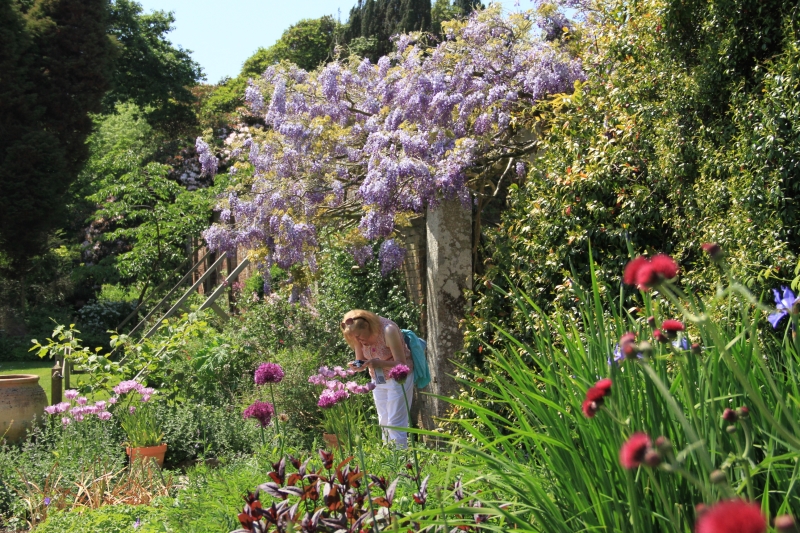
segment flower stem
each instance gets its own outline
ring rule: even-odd
[[[414,478],[417,488],[418,494],[421,489],[421,473],[415,444],[412,432],[407,432],[409,442],[412,452],[412,456],[414,461],[415,473]],[[411,422],[411,416],[410,407],[404,385],[404,383],[399,383],[401,388],[405,402],[408,418],[409,427]],[[421,505],[424,511],[425,507],[424,500]]]

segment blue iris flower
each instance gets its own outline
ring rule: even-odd
[[[613,361],[618,363],[625,359],[625,355],[622,353],[621,348],[619,344],[617,344],[613,351],[614,358],[613,356]],[[637,353],[637,358],[642,359],[643,357],[642,353]],[[608,364],[611,365],[612,363],[612,358],[608,358]]]
[[[687,338],[685,337],[681,337],[681,338],[677,340],[672,343],[672,346],[679,350],[683,350],[685,351],[690,349],[690,344]]]
[[[795,305],[800,304],[800,298],[796,297],[794,293],[786,286],[782,286],[783,293],[781,294],[777,289],[773,289],[774,298],[777,311],[769,315],[768,320],[772,325],[774,329],[778,328],[779,324],[783,318],[789,315]]]

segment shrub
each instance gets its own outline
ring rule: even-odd
[[[770,287],[776,279],[790,279],[800,251],[796,199],[800,185],[798,121],[798,43],[792,2],[769,0],[757,6],[749,0],[716,0],[711,3],[655,0],[634,3],[614,0],[596,3],[590,42],[585,42],[581,54],[588,78],[572,95],[560,96],[534,110],[541,117],[540,146],[525,186],[512,188],[501,226],[485,235],[486,277],[495,284],[521,287],[544,311],[571,306],[569,286],[573,281],[588,285],[588,241],[592,243],[599,279],[616,287],[630,245],[636,253],[670,252],[681,264],[688,288],[705,290],[721,279],[697,249],[696,242],[719,242],[732,258],[736,276],[757,293]],[[490,317],[517,334],[525,334],[526,321],[491,290],[475,297],[475,318],[470,320],[469,350],[476,357],[481,335],[493,333],[486,323]]]
[[[184,466],[189,462],[199,458],[216,458],[226,455],[252,453],[261,442],[255,427],[248,421],[242,419],[241,411],[237,406],[189,402],[184,402],[171,406],[161,405],[158,414],[164,433],[164,440],[168,445],[165,462],[169,466]]]

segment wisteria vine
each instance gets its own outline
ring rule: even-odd
[[[367,242],[393,237],[397,218],[436,207],[443,200],[460,199],[466,207],[470,201],[470,174],[474,169],[502,162],[524,174],[526,157],[535,147],[529,136],[520,135],[515,120],[519,112],[551,94],[570,91],[576,80],[584,79],[580,63],[557,45],[534,36],[535,21],[530,13],[517,13],[504,17],[497,7],[474,13],[468,20],[446,23],[446,39],[431,47],[422,33],[396,36],[394,52],[375,63],[355,57],[335,61],[311,73],[287,63],[270,67],[259,80],[251,80],[245,97],[252,113],[263,116],[267,128],[252,131],[242,142],[234,134],[227,141],[237,162],[232,166],[240,183],[220,203],[221,219],[204,233],[209,248],[228,251],[238,246],[258,252],[265,266],[276,264],[283,268],[305,263],[313,270],[319,227],[336,223],[352,228],[354,258],[361,264],[373,256]],[[378,255],[384,275],[402,262],[403,250],[394,240],[385,240]],[[205,159],[204,171],[213,172],[215,163]]]

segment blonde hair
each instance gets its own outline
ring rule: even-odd
[[[380,318],[374,313],[367,311],[358,309],[354,309],[345,314],[340,325],[343,335],[347,343],[353,348],[357,347],[358,342],[354,337],[361,332],[366,332],[369,336],[380,332],[381,326]]]

